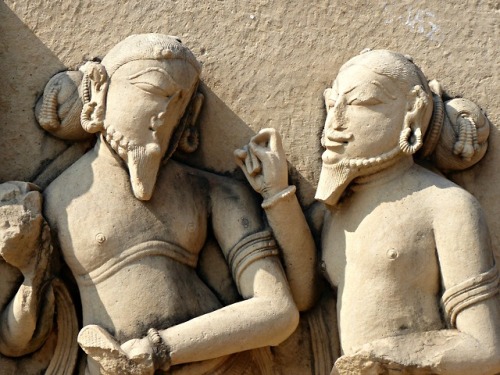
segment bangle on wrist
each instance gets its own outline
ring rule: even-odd
[[[294,195],[296,191],[296,187],[293,185],[291,185],[286,188],[278,193],[268,198],[264,199],[263,203],[261,204],[262,208],[267,209],[272,207],[277,204],[277,202],[281,201],[285,199]]]
[[[151,346],[153,350],[153,362],[156,369],[164,369],[170,367],[171,360],[169,352],[169,348],[161,337],[158,331],[154,328],[150,328],[147,333],[147,337]]]

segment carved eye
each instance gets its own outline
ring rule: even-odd
[[[333,99],[330,98],[325,101],[325,105],[327,109],[328,110],[334,107],[336,103],[337,102]]]
[[[130,83],[142,90],[151,94],[168,98],[179,92],[179,88],[167,72],[160,68],[149,68],[145,70],[128,77]]]
[[[169,96],[166,93],[162,88],[148,82],[132,82],[134,85],[142,90],[155,95],[167,97]]]
[[[348,105],[363,106],[373,106],[379,104],[383,103],[382,102],[381,100],[375,97],[364,98],[362,97],[356,97],[358,98],[354,98],[348,102]]]

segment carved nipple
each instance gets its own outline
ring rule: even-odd
[[[394,260],[398,258],[399,256],[399,252],[396,250],[391,248],[391,249],[388,250],[386,254],[387,256],[390,260]]]

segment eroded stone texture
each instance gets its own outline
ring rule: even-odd
[[[348,375],[405,373],[403,374],[495,375],[500,371],[499,274],[490,245],[488,229],[477,199],[440,175],[415,164],[423,155],[416,152],[427,151],[426,160],[438,167],[466,168],[481,159],[487,146],[489,122],[473,103],[464,99],[441,102],[439,87],[432,83],[432,91],[420,69],[406,56],[385,50],[368,50],[351,59],[342,66],[332,86],[324,92],[327,116],[321,142],[324,148],[321,172],[315,198],[324,204],[324,215],[317,221],[321,228],[320,259],[325,277],[336,291],[338,328],[330,334],[339,336],[342,355],[336,362],[331,374]],[[295,185],[288,186],[286,160],[280,136],[274,129],[262,129],[244,149],[236,150],[237,162],[252,186],[264,199],[262,205],[278,242],[282,248],[285,268],[295,300],[300,307],[313,305],[316,292],[315,245],[295,195]]]
[[[72,140],[84,131],[99,135],[95,146],[45,188],[45,215],[56,237],[64,260],[77,283],[81,301],[83,325],[78,336],[78,343],[87,355],[85,368],[88,374],[152,374],[156,371],[183,374],[212,374],[234,371],[251,374],[266,373],[265,368],[274,365],[269,359],[257,360],[259,349],[252,353],[245,351],[282,343],[297,327],[299,316],[279,261],[277,246],[247,188],[237,181],[193,168],[171,159],[174,153],[193,153],[199,145],[196,124],[204,97],[198,90],[201,66],[189,49],[176,37],[152,33],[131,35],[112,48],[100,62],[89,62],[81,67],[79,77],[72,80],[49,80],[37,114],[40,123],[56,136]],[[241,297],[236,303],[224,306],[212,290],[218,288],[204,281],[197,271],[199,255],[209,238],[213,238],[227,264],[227,268]],[[59,100],[73,100],[64,94],[64,85],[74,86],[75,79],[82,82],[79,91],[83,104],[78,117],[69,111],[61,118]],[[219,271],[209,262],[206,274]]]
[[[467,171],[454,173],[452,178],[473,193],[484,206],[495,252],[500,243],[500,227],[497,196],[498,132],[496,126],[500,120],[498,84],[498,4],[494,0],[462,4],[406,1],[373,3],[358,0],[347,2],[318,1],[313,4],[281,1],[253,1],[242,3],[234,0],[206,2],[188,1],[163,1],[91,2],[66,0],[59,2],[30,1],[24,2],[5,1],[0,4],[0,70],[4,82],[0,97],[0,148],[3,161],[0,171],[0,181],[17,180],[35,181],[44,188],[59,174],[88,150],[91,144],[61,141],[43,132],[36,123],[33,108],[47,81],[56,73],[96,56],[103,57],[112,46],[131,34],[157,32],[178,35],[204,65],[201,88],[206,100],[200,115],[201,133],[201,148],[183,161],[192,165],[220,172],[232,171],[236,167],[232,155],[234,149],[241,146],[262,127],[274,127],[282,134],[292,182],[298,186],[297,195],[304,206],[311,205],[319,176],[321,148],[319,140],[324,121],[323,92],[342,63],[367,47],[386,48],[410,54],[430,78],[438,77],[450,96],[464,94],[486,110],[492,123],[489,151],[483,161]],[[330,347],[337,347],[335,339],[324,334],[325,326],[334,327],[336,317],[314,310],[301,321],[301,327],[313,333],[311,340],[297,334],[273,350],[274,359],[283,373],[328,373],[333,351],[320,345],[331,339]],[[305,347],[314,352],[314,365],[307,359],[290,354]],[[217,295],[225,304],[235,300],[237,291]],[[271,353],[263,349],[257,356],[263,362]],[[317,211],[314,206],[309,212],[313,222]]]
[[[498,3],[492,0],[469,3],[437,3],[430,1],[415,3],[411,0],[370,3],[360,0],[345,2],[317,1],[313,4],[263,0],[242,3],[234,0],[205,2],[189,1],[128,1],[123,3],[74,1],[47,3],[39,0],[26,2],[7,1],[1,4],[1,49],[0,68],[4,77],[4,90],[0,93],[2,144],[5,166],[0,173],[0,180],[35,180],[47,164],[66,147],[37,129],[32,110],[34,99],[42,93],[47,80],[57,72],[94,56],[102,56],[114,45],[132,33],[159,32],[180,36],[203,64],[206,102],[201,118],[203,144],[192,162],[219,171],[233,170],[235,166],[230,155],[235,148],[242,146],[253,133],[264,127],[275,127],[282,134],[293,178],[299,185],[299,197],[305,205],[312,203],[320,168],[319,136],[324,118],[321,95],[342,63],[365,48],[385,48],[411,55],[431,79],[438,77],[451,97],[464,93],[486,111],[495,126],[500,122],[498,83]],[[500,227],[496,189],[500,179],[496,170],[498,137],[496,127],[491,134],[491,148],[484,162],[469,171],[452,176],[475,195],[485,208],[495,250],[500,244]]]
[[[0,292],[0,354],[1,373],[6,375],[22,373],[27,374],[73,374],[76,364],[78,347],[76,341],[78,326],[75,308],[67,289],[63,282],[58,278],[57,258],[53,251],[49,227],[42,216],[42,196],[33,184],[22,182],[0,183],[0,264],[1,273]]]

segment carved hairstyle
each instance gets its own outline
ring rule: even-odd
[[[435,80],[428,83],[426,78],[418,66],[414,64],[411,57],[385,50],[366,50],[342,66],[341,70],[353,65],[361,65],[378,74],[388,77],[397,83],[403,92],[409,92],[419,86],[416,93],[423,99],[424,112],[420,130],[413,135],[411,130],[405,125],[401,135],[400,145],[403,152],[415,154],[418,159],[431,161],[438,168],[443,171],[462,170],[475,164],[482,159],[486,151],[490,125],[488,119],[476,104],[466,99],[454,99],[443,102],[443,91],[439,83]]]
[[[40,126],[59,138],[70,140],[81,140],[90,138],[96,132],[103,129],[104,109],[92,100],[91,86],[90,81],[97,82],[98,89],[105,97],[109,80],[119,67],[129,62],[140,60],[170,60],[177,59],[185,61],[194,68],[198,76],[201,72],[201,66],[189,49],[183,45],[179,38],[161,34],[139,34],[130,36],[113,47],[103,59],[101,63],[95,62],[88,62],[81,66],[79,70],[62,72],[54,76],[46,85],[43,96],[36,105],[35,113]],[[171,155],[177,147],[184,152],[192,152],[197,149],[199,141],[198,130],[195,124],[197,116],[193,116],[193,112],[199,113],[203,96],[195,90],[192,99],[173,136],[167,156]]]

